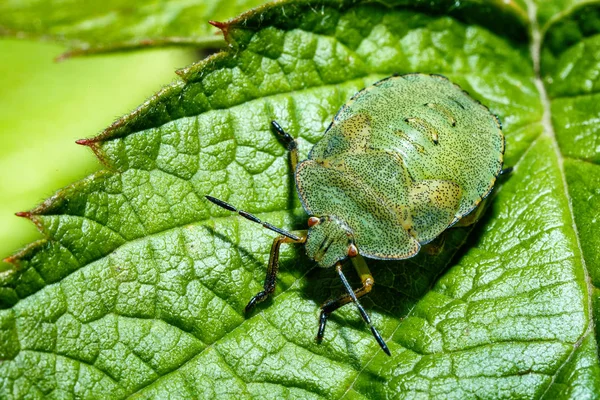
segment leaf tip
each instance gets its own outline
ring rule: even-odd
[[[80,139],[75,141],[76,144],[86,146],[90,146],[96,142],[95,139]]]
[[[54,58],[54,62],[59,63],[65,61],[83,53],[82,51],[74,50],[69,50],[59,55]]]
[[[15,214],[16,216],[26,218],[31,219],[31,212],[16,212]]]
[[[15,255],[7,257],[3,259],[2,258],[2,262],[9,264],[15,265],[16,264]],[[6,274],[8,275],[9,272],[8,271],[4,271],[1,275]]]
[[[209,25],[210,24],[219,29],[222,30],[226,27],[226,23],[212,20],[209,21]]]
[[[208,23],[215,27],[219,29],[223,35],[224,38],[227,38],[229,25],[227,22],[222,22],[211,20]]]

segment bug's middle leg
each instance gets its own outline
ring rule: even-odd
[[[497,190],[498,186],[496,185],[492,190],[492,192],[486,198],[482,200],[480,204],[469,214],[460,219],[453,227],[467,227],[472,225],[476,223],[482,216],[484,212],[487,208],[487,204],[493,196],[494,192]],[[498,177],[498,181],[504,180],[512,174],[513,167],[508,167],[502,170],[501,170]]]
[[[279,256],[281,243],[303,243],[306,238],[306,231],[299,235],[300,240],[295,240],[289,237],[281,235],[275,238],[271,247],[270,254],[263,290],[253,296],[245,308],[245,312],[248,313],[259,303],[265,300],[268,296],[274,292],[276,285],[276,279],[279,268]]]
[[[487,208],[487,203],[489,203],[490,199],[494,197],[494,193],[498,190],[498,183],[492,188],[492,192],[487,195],[473,211],[459,220],[453,227],[467,227],[472,225],[476,223],[482,216],[484,212]],[[497,183],[504,181],[510,177],[513,171],[513,166],[501,170],[497,178]]]
[[[316,340],[320,343],[323,338],[327,320],[331,313],[344,305],[357,300],[359,298],[367,294],[371,291],[374,284],[374,280],[363,257],[359,255],[358,256],[351,258],[351,260],[362,282],[362,286],[353,292],[354,296],[347,293],[335,299],[330,300],[323,304],[321,308],[319,328]],[[386,353],[389,352],[379,335],[375,330],[374,334],[376,338]],[[370,324],[370,318],[361,312],[361,315],[366,322]],[[359,311],[363,308],[359,307]]]

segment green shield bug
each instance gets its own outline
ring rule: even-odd
[[[308,256],[322,268],[335,267],[346,290],[345,294],[322,305],[317,340],[322,341],[328,316],[339,307],[353,301],[383,351],[390,356],[389,349],[358,300],[373,289],[374,280],[363,257],[375,259],[398,260],[412,257],[418,253],[422,245],[428,243],[459,221],[464,225],[473,222],[472,212],[492,190],[503,165],[504,139],[499,120],[488,109],[446,78],[439,75],[410,74],[386,78],[358,92],[338,112],[320,140],[311,150],[307,160],[298,163],[297,143],[276,121],[272,122],[274,129],[287,143],[298,194],[309,217],[307,231],[287,232],[211,196],[206,196],[208,200],[280,234],[273,242],[263,290],[254,296],[246,307],[246,313],[274,292],[278,268],[279,248],[282,243],[303,243]],[[342,261],[351,258],[363,286],[353,291],[342,271]]]

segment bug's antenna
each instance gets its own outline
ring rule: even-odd
[[[245,211],[236,209],[235,207],[224,201],[218,199],[211,196],[206,195],[205,197],[211,202],[227,210],[231,211],[236,212],[241,216],[253,222],[260,224],[264,227],[287,237],[291,239],[300,242],[301,238],[293,234],[283,230],[271,224],[262,221],[258,218],[252,214]]]
[[[342,282],[349,295],[353,301],[356,305],[363,319],[369,326],[373,335],[380,346],[385,353],[389,356],[391,356],[391,353],[384,340],[380,334],[377,330],[373,325],[368,315],[361,304],[359,302],[353,290],[342,271],[341,263],[337,263],[336,267]]]

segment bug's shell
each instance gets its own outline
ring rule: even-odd
[[[310,215],[335,217],[346,224],[352,233],[360,254],[373,258],[388,259],[403,259],[415,255],[423,244],[429,242],[475,208],[492,189],[503,164],[504,140],[499,120],[490,111],[445,77],[437,75],[411,74],[387,78],[357,93],[337,114],[321,140],[311,150],[309,158],[298,165],[295,176],[298,191],[304,207]]]

